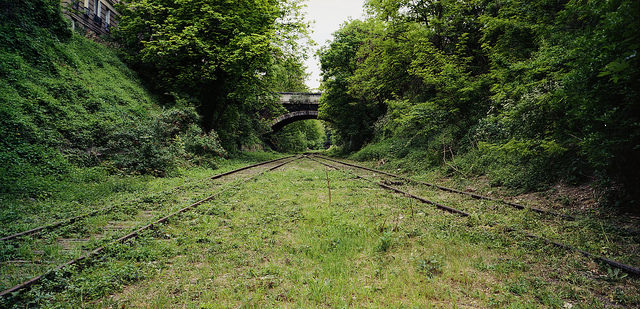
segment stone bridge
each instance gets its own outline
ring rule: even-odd
[[[308,119],[317,119],[318,115],[318,109],[321,93],[308,93],[286,92],[282,92],[280,102],[287,110],[289,112],[272,120],[271,125],[273,132],[277,132],[286,125],[296,121]]]

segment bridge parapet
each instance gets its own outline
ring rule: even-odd
[[[280,100],[281,104],[286,105],[294,104],[313,105],[318,105],[320,97],[321,97],[321,93],[312,93],[290,92],[281,92],[280,95]]]

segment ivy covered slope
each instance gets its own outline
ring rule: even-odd
[[[336,141],[349,151],[358,151],[355,157],[361,159],[385,159],[401,167],[417,167],[444,166],[449,173],[472,174],[487,174],[493,183],[526,190],[537,189],[560,180],[575,182],[592,179],[604,180],[612,194],[610,200],[629,205],[640,202],[640,127],[639,80],[640,3],[632,0],[600,1],[508,1],[476,0],[466,1],[444,0],[433,1],[369,0],[367,5],[371,15],[365,20],[348,22],[336,33],[333,42],[320,54],[326,92],[320,110],[320,117],[332,121]]]
[[[59,181],[77,173],[82,167],[97,167],[105,172],[144,173],[162,175],[171,170],[181,155],[194,157],[199,154],[222,152],[213,133],[205,136],[197,126],[198,117],[193,108],[173,108],[163,110],[141,84],[135,73],[128,69],[118,58],[114,50],[73,33],[61,15],[59,2],[54,0],[3,1],[0,13],[0,147],[0,194],[37,197],[55,191]]]

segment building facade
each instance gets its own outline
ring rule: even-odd
[[[108,35],[110,34],[112,29],[117,25],[117,13],[114,8],[114,5],[120,1],[118,0],[61,0],[63,11],[67,17],[71,20],[73,29],[92,33],[99,36]]]

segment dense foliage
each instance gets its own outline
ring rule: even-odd
[[[288,88],[303,86],[304,73],[298,53],[303,51],[297,40],[305,34],[306,26],[299,12],[299,0],[272,0],[212,1],[204,0],[182,1],[148,0],[130,0],[118,6],[122,15],[116,35],[124,50],[128,61],[162,93],[170,93],[174,97],[185,97],[193,100],[202,116],[202,125],[207,131],[213,129],[218,132],[225,148],[235,150],[259,142],[259,138],[268,131],[264,115],[274,115],[282,111],[277,108],[274,91],[296,91]]]
[[[630,0],[597,1],[437,0],[370,0],[367,4],[370,14],[366,20],[348,22],[336,33],[333,41],[321,54],[325,92],[320,117],[332,120],[337,139],[348,150],[357,150],[364,143],[370,143],[355,156],[362,158],[389,158],[428,166],[445,163],[450,172],[471,173],[487,173],[494,182],[518,188],[532,189],[558,180],[579,181],[591,176],[606,181],[614,193],[624,193],[631,203],[639,201],[640,113],[638,101],[639,67],[638,63],[640,3]]]
[[[35,197],[55,191],[60,180],[76,174],[78,167],[95,167],[107,172],[164,175],[180,162],[192,161],[198,163],[224,153],[214,132],[205,135],[197,125],[199,118],[194,108],[184,101],[176,103],[174,108],[161,109],[154,98],[142,86],[136,75],[121,62],[114,51],[72,32],[60,13],[60,2],[55,0],[3,1],[0,7],[0,134],[0,193]]]
[[[314,119],[315,120],[309,120],[299,121],[289,124],[279,131],[270,136],[270,141],[279,151],[294,152],[303,152],[309,150],[317,150],[325,148],[326,136],[323,124],[319,121]]]

